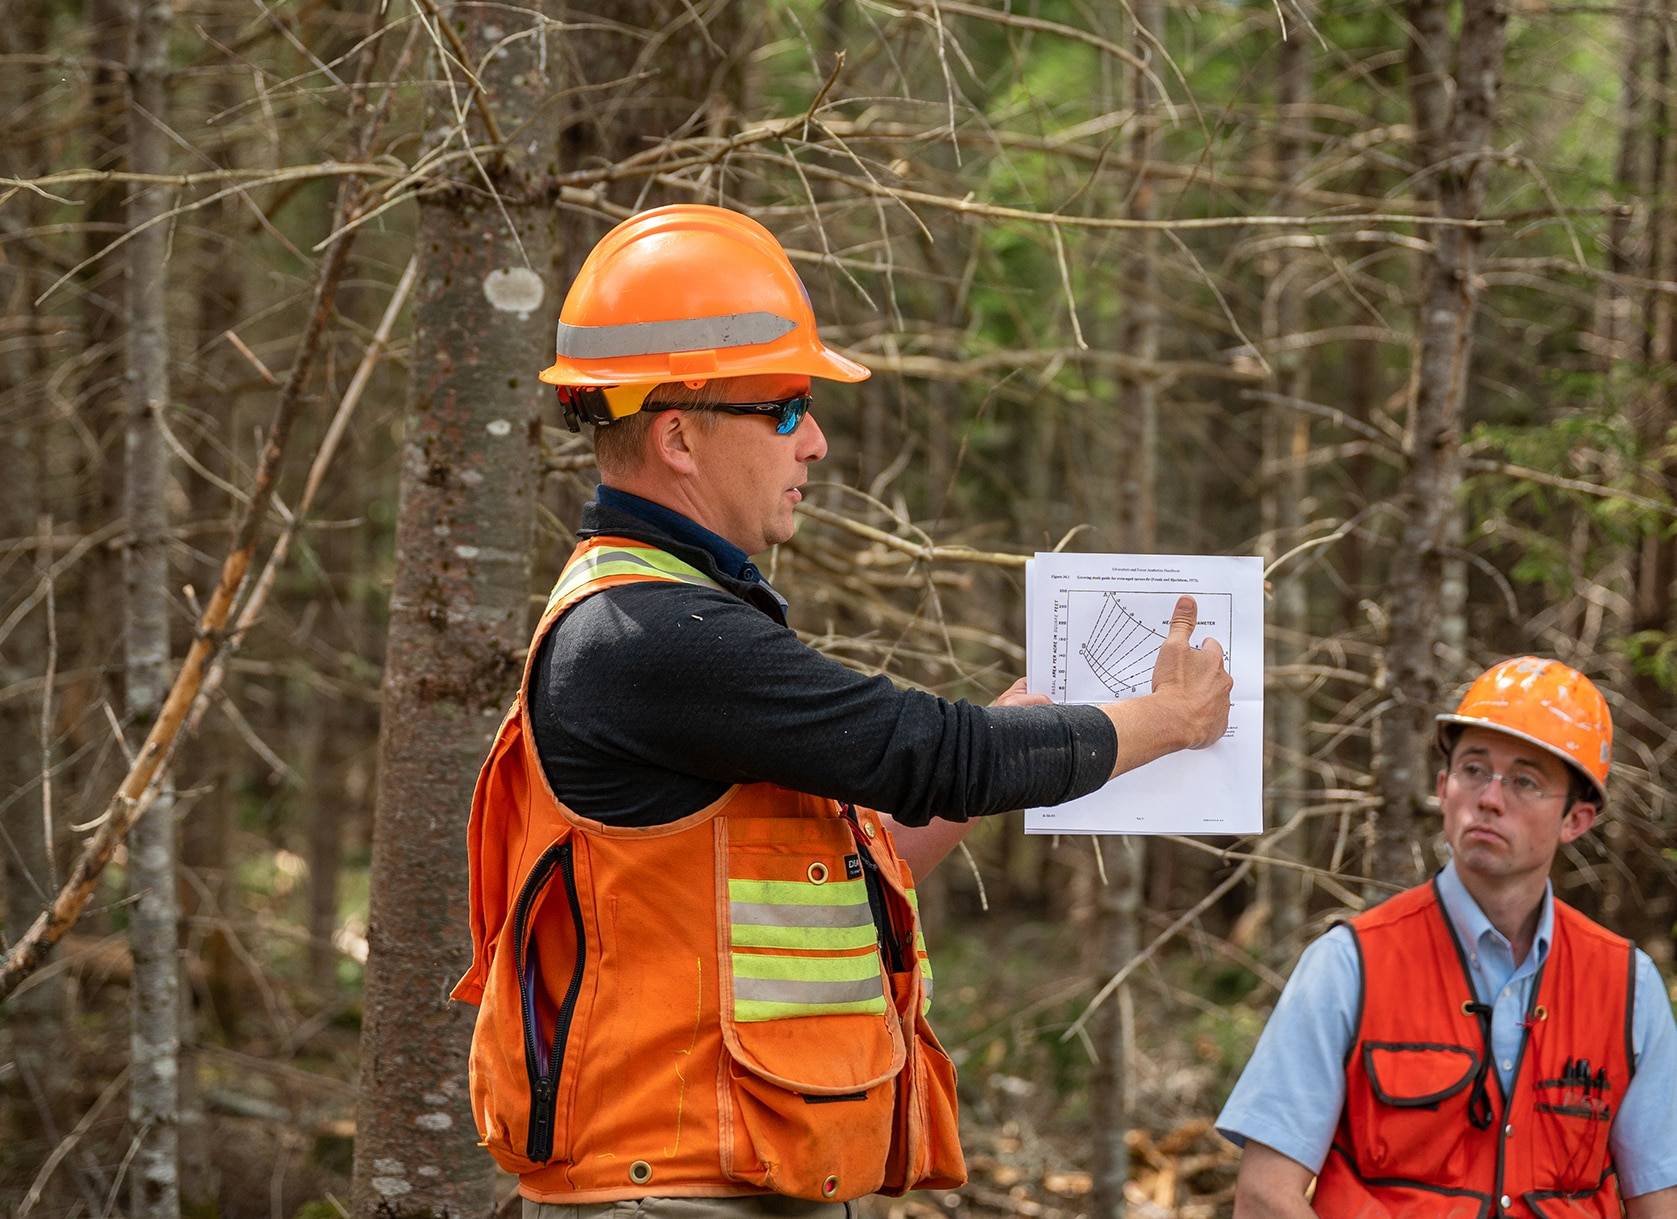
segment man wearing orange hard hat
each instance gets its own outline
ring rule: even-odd
[[[1443,765],[1435,782],[1452,859],[1429,883],[1399,894],[1320,937],[1301,958],[1217,1125],[1244,1149],[1235,1202],[1236,1219],[1322,1216],[1391,1219],[1608,1219],[1677,1219],[1677,1032],[1666,987],[1648,956],[1554,897],[1549,877],[1558,849],[1589,831],[1606,803],[1613,727],[1606,701],[1591,680],[1558,661],[1523,656],[1497,664],[1474,681],[1453,713],[1436,716]]]
[[[1105,707],[1054,706],[1015,685],[989,708],[949,701],[855,672],[808,648],[787,625],[787,607],[752,558],[791,537],[808,472],[828,451],[813,411],[812,381],[861,382],[869,371],[821,342],[805,288],[777,240],[756,220],[722,208],[682,204],[641,213],[618,225],[589,254],[560,311],[554,364],[544,371],[573,430],[591,424],[602,481],[535,632],[518,694],[481,772],[470,823],[474,965],[453,993],[480,1008],[471,1053],[471,1097],[482,1143],[519,1181],[529,1219],[590,1219],[630,1201],[642,1219],[852,1215],[854,1198],[962,1183],[953,1068],[928,1024],[934,989],[913,886],[980,815],[1070,800],[1151,759],[1218,740],[1227,722],[1230,684],[1218,649],[1188,647],[1194,607],[1186,597],[1159,658],[1152,695]]]

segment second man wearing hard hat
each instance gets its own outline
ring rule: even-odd
[[[1649,957],[1554,897],[1549,877],[1558,849],[1589,831],[1605,805],[1612,730],[1607,704],[1590,680],[1557,661],[1524,656],[1496,665],[1476,680],[1454,712],[1437,716],[1442,766],[1435,781],[1452,860],[1432,881],[1392,897],[1315,941],[1301,958],[1217,1125],[1245,1148],[1237,1186],[1235,1219],[1613,1219],[1677,1219],[1677,1028],[1663,983]]]

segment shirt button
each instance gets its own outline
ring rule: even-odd
[[[1502,1070],[1507,1071],[1512,1070],[1513,1065],[1511,1061],[1507,1060],[1503,1060],[1501,1064]]]
[[[740,574],[742,579],[746,581],[756,581],[760,579],[760,573],[754,565],[747,563],[741,570]]]

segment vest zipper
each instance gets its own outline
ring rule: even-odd
[[[845,803],[843,815],[850,822],[857,845],[870,909],[876,928],[876,934],[888,968],[891,973],[902,973],[905,968],[901,947],[891,924],[877,864],[864,842],[860,829],[858,816],[853,805]]]
[[[531,1097],[526,1158],[543,1164],[552,1157],[557,1090],[565,1057],[569,1031],[586,964],[586,947],[580,903],[575,887],[572,843],[568,840],[549,848],[537,861],[517,900],[514,927],[526,1061]],[[535,985],[525,961],[526,927],[531,906],[557,865],[562,875],[575,930],[576,958],[567,992],[558,1013],[545,1073],[539,1067],[538,1026],[535,1009]]]

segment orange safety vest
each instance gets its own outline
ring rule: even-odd
[[[1362,963],[1363,992],[1358,1031],[1346,1061],[1346,1105],[1314,1193],[1314,1210],[1333,1219],[1603,1219],[1623,1213],[1609,1152],[1609,1130],[1633,1070],[1630,1027],[1635,973],[1634,947],[1556,899],[1550,950],[1534,981],[1509,1097],[1504,1097],[1492,1055],[1489,1009],[1479,1004],[1461,945],[1441,903],[1436,881],[1404,892],[1350,922]]]
[[[830,1201],[963,1184],[953,1067],[926,1021],[933,986],[911,878],[877,812],[763,783],[737,785],[697,812],[653,828],[614,827],[576,815],[553,795],[537,752],[528,711],[530,667],[543,637],[572,606],[604,588],[646,580],[716,585],[686,562],[641,542],[597,536],[579,545],[561,574],[535,632],[516,702],[503,721],[478,780],[468,829],[474,962],[452,997],[480,1005],[470,1053],[470,1098],[483,1145],[537,1202],[582,1203],[655,1196],[775,1194]]]

